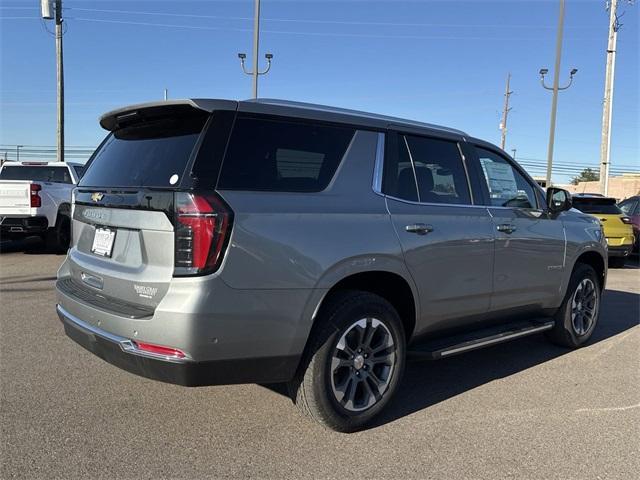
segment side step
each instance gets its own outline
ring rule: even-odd
[[[545,319],[536,321],[520,321],[482,329],[449,337],[431,340],[413,346],[409,349],[408,356],[413,359],[436,360],[477,349],[494,345],[541,332],[551,329],[554,325],[554,320]]]

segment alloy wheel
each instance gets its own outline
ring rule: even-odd
[[[343,334],[335,347],[331,360],[331,368],[330,373],[332,390],[335,400],[346,410],[352,412],[361,412],[375,405],[382,397],[388,388],[394,372],[397,358],[395,345],[392,334],[385,324],[376,318],[363,318],[352,324]]]

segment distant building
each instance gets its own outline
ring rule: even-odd
[[[532,177],[537,184],[543,188],[547,188],[546,177],[539,177],[533,176],[535,177]]]
[[[620,201],[629,197],[640,194],[640,174],[636,173],[628,173],[609,178],[608,195]],[[590,181],[586,182],[580,182],[576,185],[556,185],[565,189],[572,193],[600,193],[600,186],[599,181]]]

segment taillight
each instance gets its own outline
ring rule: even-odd
[[[219,197],[214,194],[202,194],[179,192],[175,193],[175,254],[174,275],[192,275],[210,273],[214,272],[220,265],[230,230],[232,213]]]
[[[144,351],[155,354],[169,357],[180,358],[185,358],[185,353],[178,349],[148,343],[140,342],[135,341],[134,343],[138,349]]]
[[[32,183],[31,185],[30,183],[30,207],[34,208],[41,207],[41,198],[38,193],[41,189],[41,185]]]
[[[632,224],[632,221],[630,217],[624,216],[622,217],[621,218],[622,222],[626,224]]]

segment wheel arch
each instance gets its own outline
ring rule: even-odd
[[[578,264],[585,264],[591,266],[596,272],[600,285],[601,290],[604,290],[605,284],[606,282],[607,262],[599,252],[593,250],[589,250],[580,254],[575,261],[571,272],[573,272]]]

